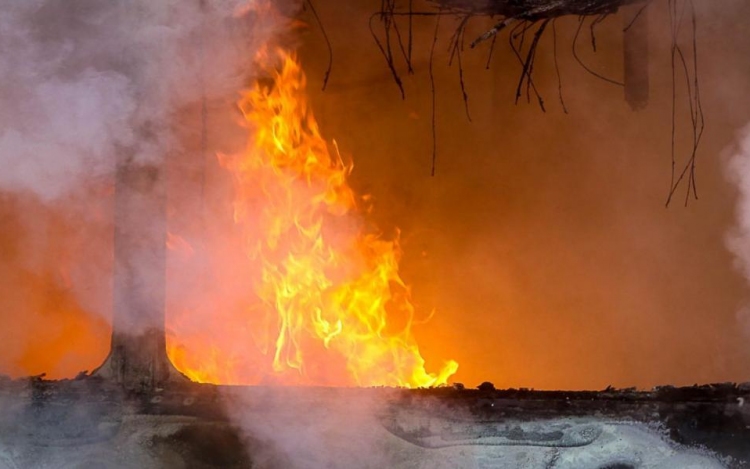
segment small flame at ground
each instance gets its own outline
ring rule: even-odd
[[[353,165],[344,163],[335,144],[327,145],[308,107],[305,94],[305,76],[295,58],[282,50],[263,54],[274,80],[266,82],[260,81],[242,96],[239,106],[251,135],[245,153],[237,156],[220,156],[221,165],[231,172],[235,183],[234,220],[243,237],[243,255],[239,261],[256,266],[247,303],[233,312],[223,334],[243,334],[249,351],[228,350],[229,337],[207,337],[186,341],[190,347],[181,346],[173,335],[168,340],[168,352],[174,364],[192,379],[203,382],[255,384],[268,381],[279,384],[304,384],[425,387],[445,384],[459,365],[450,360],[436,373],[428,372],[411,329],[415,312],[408,289],[398,273],[400,252],[398,242],[383,240],[369,230],[358,204],[366,203],[367,198],[357,196],[347,182]],[[170,238],[172,246],[185,245],[175,237]],[[239,370],[253,366],[256,371]]]

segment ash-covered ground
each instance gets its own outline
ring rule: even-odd
[[[421,395],[418,399],[397,389],[350,389],[209,387],[194,393],[175,392],[107,401],[107,392],[71,399],[59,394],[46,400],[33,392],[6,394],[2,399],[0,426],[0,469],[39,468],[262,468],[266,469],[369,468],[493,468],[572,469],[741,468],[745,462],[705,449],[675,443],[658,419],[645,423],[628,418],[618,419],[602,415],[547,417],[530,409],[525,415],[510,411],[518,402],[469,396],[470,406],[452,404],[445,394]],[[471,410],[476,403],[493,410],[478,414]],[[550,399],[549,408],[561,404]],[[613,406],[603,401],[602,408]]]

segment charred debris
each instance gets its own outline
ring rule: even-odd
[[[151,442],[191,458],[204,457],[202,446],[220,447],[227,464],[214,465],[207,460],[205,467],[247,467],[247,446],[240,443],[225,401],[241,394],[250,402],[264,400],[252,397],[256,393],[296,404],[307,401],[344,408],[364,395],[374,395],[386,403],[376,418],[387,432],[414,445],[427,449],[461,445],[544,445],[565,447],[565,441],[530,441],[541,435],[521,432],[516,427],[524,422],[541,422],[558,419],[588,419],[644,424],[663,430],[674,443],[704,448],[733,461],[728,467],[741,468],[750,458],[750,413],[744,403],[750,398],[750,384],[725,383],[686,387],[663,386],[646,391],[608,387],[599,391],[538,391],[531,389],[497,389],[488,381],[472,390],[458,384],[448,387],[409,390],[390,388],[283,388],[223,386],[185,382],[164,383],[163,387],[126,388],[110,379],[82,372],[75,379],[48,381],[39,376],[13,380],[0,376],[0,399],[8,416],[0,421],[0,435],[22,437],[25,444],[49,447],[106,443],[137,418],[147,422],[173,422],[182,429],[167,439]],[[436,422],[432,430],[411,426],[414,420]],[[452,421],[453,416],[462,416],[462,420]]]

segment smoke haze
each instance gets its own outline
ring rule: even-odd
[[[8,2],[0,18],[3,33],[1,66],[4,73],[2,89],[3,113],[0,117],[3,130],[0,146],[6,164],[0,182],[6,190],[32,192],[44,200],[54,199],[68,193],[79,185],[111,174],[113,166],[112,154],[118,146],[135,148],[138,161],[146,162],[161,159],[166,153],[181,150],[170,129],[172,116],[182,107],[205,96],[210,99],[238,91],[250,67],[253,36],[244,37],[240,43],[238,27],[230,27],[229,21],[243,2],[237,1],[212,2],[202,12],[199,2],[145,2],[123,5],[90,0],[77,0],[72,2],[46,1]],[[154,137],[145,140],[136,135],[147,126]]]
[[[198,149],[186,147],[180,116],[202,101],[223,103],[226,110],[251,75],[254,53],[280,26],[272,16],[267,15],[258,23],[250,10],[254,3],[237,0],[202,2],[161,1],[127,2],[31,0],[22,2],[4,1],[0,12],[0,70],[4,79],[0,87],[0,212],[4,224],[0,250],[0,296],[3,300],[0,316],[0,337],[5,337],[0,369],[13,374],[48,372],[54,378],[95,366],[106,354],[109,340],[107,330],[112,308],[112,194],[116,152],[127,151],[132,165],[162,164],[169,155],[185,155]]]
[[[736,209],[736,224],[733,230],[728,233],[727,240],[728,249],[735,255],[735,266],[745,278],[750,280],[750,127],[746,127],[738,135],[738,144],[729,151],[730,155],[727,161],[727,177],[737,188],[739,194]],[[750,307],[746,302],[737,312],[737,319],[745,336],[750,338]]]
[[[744,273],[744,247],[744,184],[736,178],[728,185],[720,156],[750,119],[750,68],[745,61],[750,42],[738,19],[750,15],[746,2],[696,0],[702,97],[708,126],[699,154],[698,185],[700,200],[664,208],[669,182],[671,79],[667,2],[655,1],[651,7],[651,103],[637,114],[626,105],[621,89],[591,77],[573,60],[570,48],[577,24],[574,18],[558,21],[557,45],[567,115],[559,104],[551,37],[544,36],[535,68],[536,85],[545,98],[546,114],[533,103],[512,104],[521,67],[503,40],[498,42],[490,70],[484,70],[487,47],[464,51],[463,59],[472,123],[465,118],[455,65],[448,67],[447,41],[455,24],[444,20],[435,58],[438,138],[437,175],[431,178],[429,50],[434,26],[430,19],[415,21],[414,75],[404,74],[407,97],[403,102],[365,25],[380,3],[315,2],[334,48],[333,72],[326,92],[317,91],[328,61],[324,42],[314,27],[304,33],[300,53],[310,79],[314,111],[327,138],[336,138],[343,153],[354,159],[353,185],[375,198],[373,216],[387,237],[399,226],[403,231],[403,277],[412,285],[420,317],[436,316],[414,329],[431,370],[450,357],[462,364],[456,379],[473,386],[487,379],[502,387],[573,388],[746,380],[750,352],[737,321],[748,293]],[[171,308],[206,300],[194,266],[226,265],[234,254],[228,247],[214,260],[202,258],[200,229],[219,247],[236,243],[220,220],[202,228],[195,214],[202,209],[208,220],[231,219],[231,185],[212,155],[217,151],[231,152],[243,144],[232,107],[236,92],[248,83],[254,50],[280,26],[273,22],[249,24],[233,20],[242,2],[163,2],[111,3],[81,0],[6,2],[0,12],[0,124],[0,213],[4,230],[0,234],[0,339],[4,345],[0,370],[14,375],[47,371],[58,377],[98,364],[86,351],[107,352],[111,293],[111,231],[113,152],[127,146],[139,162],[165,161],[168,167],[171,231],[183,237],[190,248],[172,252]],[[588,36],[578,39],[579,56],[593,68],[614,78],[622,75],[621,20],[612,17],[597,27],[598,53],[592,52]],[[687,101],[678,75],[678,158],[689,151]],[[244,283],[210,283],[229,304],[242,293]],[[56,356],[70,355],[63,367],[31,352],[57,342]],[[171,331],[184,333],[183,342],[210,325],[198,320]],[[201,96],[207,97],[208,144],[202,143]],[[740,222],[725,246],[726,233],[733,225],[738,184]],[[491,23],[476,21],[466,35],[480,34]],[[743,164],[739,156],[729,160],[731,169]],[[217,310],[211,321],[222,321],[224,312]]]
[[[702,199],[664,209],[669,180],[671,80],[668,22],[664,0],[655,0],[651,8],[651,100],[644,112],[632,113],[619,89],[587,75],[570,56],[575,18],[558,22],[558,45],[567,115],[559,105],[550,36],[545,36],[534,73],[549,110],[544,114],[532,103],[512,104],[520,68],[512,52],[499,41],[491,70],[485,70],[486,48],[463,52],[472,123],[466,121],[455,66],[448,68],[447,41],[455,24],[444,21],[436,56],[438,155],[436,177],[431,177],[429,50],[434,22],[415,21],[415,75],[404,74],[407,97],[403,102],[367,30],[367,21],[380,2],[315,1],[334,48],[334,69],[326,92],[317,90],[328,62],[325,45],[315,27],[303,34],[300,55],[309,75],[314,110],[327,138],[336,138],[343,153],[354,160],[353,186],[374,198],[373,218],[388,238],[399,226],[403,237],[403,276],[412,287],[420,318],[434,317],[414,329],[430,370],[451,357],[462,365],[454,379],[472,386],[489,379],[499,387],[576,388],[748,380],[750,299],[750,129],[750,38],[738,18],[750,18],[750,5],[740,0],[697,0],[702,94],[708,128],[699,156],[698,187]],[[213,154],[241,149],[247,133],[236,124],[235,93],[253,79],[252,59],[260,44],[288,25],[279,21],[254,22],[237,18],[251,2],[236,0],[185,1],[0,0],[0,313],[0,372],[15,376],[46,371],[51,378],[65,377],[100,364],[108,350],[112,301],[112,227],[114,154],[126,147],[139,164],[165,164],[169,197],[168,337],[186,347],[242,308],[249,266],[235,259],[242,240],[232,229],[231,181]],[[257,467],[548,467],[551,456],[545,447],[455,447],[426,451],[387,432],[382,411],[393,403],[388,390],[266,389],[258,387],[221,390],[233,422],[243,432]],[[56,464],[61,460],[127,467],[156,465],[152,436],[171,435],[185,421],[127,420],[114,441],[55,449],[37,435],[20,456],[11,452],[15,440],[0,438],[0,468]],[[599,422],[603,436],[595,445],[566,451],[556,465],[567,469],[643,463],[652,467],[721,467],[711,456],[675,447],[657,430],[634,424]],[[591,66],[611,76],[621,76],[621,21],[609,18],[597,30],[599,53],[592,53],[588,38],[579,41],[580,54]],[[13,426],[22,411],[17,398],[0,398],[0,437],[23,435]],[[85,416],[61,433],[101,430]],[[235,358],[252,365],[256,352],[238,346]],[[678,133],[678,156],[685,157],[690,134]],[[677,108],[680,129],[687,129],[685,99]],[[490,23],[476,22],[466,37],[483,32]],[[464,418],[433,407],[436,417]],[[252,334],[253,323],[235,326]]]
[[[403,268],[424,318],[435,308],[431,322],[415,329],[429,365],[449,356],[461,364],[455,379],[473,385],[489,379],[499,386],[550,388],[594,388],[746,380],[750,352],[737,324],[737,311],[746,295],[747,285],[734,268],[724,240],[734,221],[735,188],[725,181],[722,154],[750,118],[747,99],[750,70],[743,58],[750,48],[750,40],[734,19],[748,14],[746,2],[696,1],[700,90],[707,126],[698,157],[698,191],[700,199],[683,208],[685,185],[669,208],[664,208],[670,180],[671,44],[667,3],[656,1],[650,6],[651,96],[647,109],[633,113],[623,98],[622,89],[589,75],[573,58],[571,48],[578,19],[569,17],[557,22],[557,48],[563,95],[569,114],[564,113],[558,97],[551,30],[542,39],[534,69],[536,85],[545,100],[546,114],[524,94],[516,107],[513,103],[521,66],[507,44],[507,32],[497,42],[490,70],[484,70],[489,46],[465,50],[462,57],[472,123],[468,122],[463,107],[456,62],[448,68],[448,42],[457,22],[443,19],[435,57],[437,100],[437,174],[430,178],[431,160],[429,54],[435,19],[414,19],[414,76],[409,74],[395,51],[408,97],[404,102],[368,32],[348,26],[365,20],[379,6],[341,6],[326,2],[318,8],[335,48],[332,78],[326,91],[313,97],[324,134],[335,136],[342,150],[353,155],[355,186],[372,194],[380,227],[402,227],[405,255]],[[587,22],[577,44],[578,55],[592,69],[614,79],[622,78],[622,19],[613,16],[596,27],[597,53],[592,52]],[[692,139],[685,79],[677,70],[677,169],[686,162]],[[326,63],[325,48],[311,33],[301,53],[312,81],[322,78]],[[476,20],[465,34],[468,41],[482,33],[492,22]],[[681,46],[690,51],[690,27],[686,18],[680,33]]]

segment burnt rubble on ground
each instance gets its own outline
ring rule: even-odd
[[[750,403],[750,383],[720,383],[685,387],[661,386],[648,390],[606,388],[599,391],[542,391],[530,389],[496,389],[489,381],[472,390],[460,385],[423,389],[379,388],[326,388],[231,386],[191,383],[171,383],[158,388],[124,389],[120,384],[81,372],[75,379],[45,380],[43,375],[16,379],[0,376],[0,433],[5,443],[49,447],[101,444],[121,438],[124,430],[136,424],[163,428],[166,422],[179,430],[176,438],[156,435],[154,440],[189,459],[203,436],[194,441],[190,435],[220,434],[229,444],[239,438],[233,429],[233,416],[225,405],[229,395],[242,395],[251,406],[257,396],[273,396],[277,401],[344,409],[368,394],[386,403],[377,418],[382,428],[395,437],[425,449],[465,445],[503,446],[508,444],[560,447],[579,445],[596,438],[579,422],[627,422],[657,428],[676,444],[705,449],[736,462],[727,466],[740,469],[750,458]],[[572,422],[560,431],[542,430],[546,422]],[[237,454],[230,456],[242,460],[241,444],[236,443]],[[413,422],[428,422],[428,426],[413,427]]]

